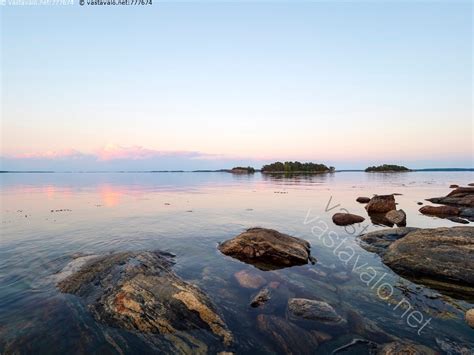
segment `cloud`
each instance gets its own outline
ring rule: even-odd
[[[55,151],[36,152],[32,153],[29,152],[0,157],[0,170],[19,171],[45,170],[60,171],[117,171],[121,170],[138,171],[163,170],[189,170],[230,168],[238,165],[255,163],[255,166],[261,166],[261,162],[257,162],[253,159],[233,157],[215,154],[210,154],[194,151],[164,151],[146,148],[141,146],[125,146],[110,144],[90,153],[81,152],[75,149],[67,149]]]
[[[95,154],[98,160],[102,161],[117,160],[140,160],[156,158],[161,157],[184,157],[195,158],[205,155],[199,152],[183,151],[161,151],[150,149],[145,148],[140,146],[133,146],[127,147],[111,144],[110,144],[96,151]]]
[[[64,149],[66,150],[52,151],[38,152],[20,153],[11,155],[5,157],[13,159],[26,159],[24,160],[33,159],[79,159],[89,156],[79,151],[74,149]]]

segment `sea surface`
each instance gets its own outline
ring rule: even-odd
[[[238,175],[223,172],[207,173],[15,173],[1,174],[0,301],[0,353],[144,353],[153,351],[132,334],[100,324],[92,318],[79,297],[58,292],[54,278],[75,256],[129,250],[164,250],[176,254],[175,272],[183,279],[194,283],[207,293],[233,333],[236,341],[228,350],[237,353],[282,353],[282,348],[268,332],[263,331],[257,319],[261,313],[287,319],[286,302],[291,296],[324,300],[350,321],[344,329],[323,328],[311,322],[297,325],[304,331],[321,331],[326,336],[317,349],[306,349],[310,354],[367,353],[367,343],[347,348],[343,347],[357,338],[375,342],[384,339],[379,334],[423,344],[441,353],[471,353],[474,346],[474,330],[468,327],[463,318],[465,310],[474,307],[469,301],[452,298],[398,276],[382,263],[378,255],[367,252],[358,245],[357,236],[361,233],[388,227],[373,224],[361,204],[356,202],[357,197],[396,193],[397,206],[407,212],[407,226],[428,228],[459,225],[448,220],[420,215],[418,201],[426,203],[425,198],[443,196],[450,192],[449,184],[466,185],[474,181],[473,172],[415,172],[390,174],[353,172],[301,176]],[[216,248],[219,243],[255,226],[267,227],[308,240],[317,263],[274,271],[262,271],[221,254]],[[374,285],[365,283],[353,268],[354,259],[347,263],[321,236],[330,232],[345,244],[340,247],[355,250],[359,265],[371,266],[395,290],[389,298],[382,297]],[[234,274],[242,270],[279,285],[277,295],[263,308],[249,307],[250,298],[259,290],[241,287]],[[342,209],[366,217],[362,224],[344,228],[333,225],[331,216]],[[430,322],[421,330],[408,324],[404,307],[394,308],[404,298]],[[119,347],[113,338],[120,336],[128,341],[127,347]]]

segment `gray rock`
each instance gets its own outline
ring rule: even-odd
[[[474,208],[461,208],[461,211],[459,215],[461,217],[474,217]]]
[[[217,248],[224,254],[230,256],[239,260],[253,265],[262,270],[272,270],[279,269],[296,265],[303,265],[309,262],[314,263],[315,259],[310,256],[310,244],[305,240],[287,235],[271,229],[261,228],[251,228],[234,238],[221,243]]]
[[[395,241],[403,237],[409,233],[418,229],[419,228],[407,227],[401,227],[399,228],[385,229],[364,234],[359,237],[363,248],[369,251],[378,253],[379,254],[383,254],[388,247]]]
[[[295,319],[301,318],[303,319],[316,321],[327,324],[334,325],[345,324],[347,321],[338,314],[332,306],[325,302],[321,301],[307,299],[301,298],[290,298],[288,301],[288,311],[291,318]]]
[[[465,219],[458,217],[447,217],[447,219],[453,222],[463,224],[469,224],[469,221]]]
[[[474,227],[460,227],[425,229],[416,229],[406,233],[409,228],[403,229],[399,228],[369,233],[360,237],[362,247],[367,250],[375,252],[382,256],[382,261],[393,270],[399,274],[408,278],[415,282],[423,283],[442,292],[460,298],[473,299],[474,289]]]

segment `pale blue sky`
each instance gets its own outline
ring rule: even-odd
[[[103,159],[104,146],[117,150],[123,170],[139,165],[146,169],[203,168],[239,162],[295,159],[326,162],[341,168],[365,167],[366,163],[397,162],[416,167],[449,166],[473,167],[472,87],[472,2],[288,2],[156,2],[151,6],[2,7],[2,155],[8,157],[3,168],[28,165],[34,157],[46,169],[60,161],[67,167],[80,169],[93,156]],[[175,159],[159,159],[161,151],[180,152]],[[157,151],[140,157],[138,164],[132,153],[137,150]],[[88,157],[81,160],[72,149]],[[181,152],[194,152],[192,158]]]

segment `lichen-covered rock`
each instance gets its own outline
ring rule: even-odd
[[[386,344],[385,344],[378,350],[377,355],[402,355],[400,354],[407,355],[437,355],[438,353],[432,349],[429,348],[423,345],[416,344],[409,342],[404,342],[398,341]]]
[[[354,214],[346,213],[337,213],[333,215],[332,219],[335,224],[340,226],[344,226],[362,222],[366,219],[365,218]]]
[[[156,252],[124,252],[102,256],[90,260],[81,268],[61,281],[57,285],[62,292],[76,295],[83,298],[96,320],[106,324],[142,334],[155,334],[168,335],[178,353],[184,349],[193,350],[195,344],[200,344],[199,339],[186,333],[192,330],[201,329],[222,340],[225,345],[229,345],[233,340],[233,336],[207,296],[198,288],[180,279],[172,270],[173,260],[169,253]]]
[[[368,213],[385,213],[389,211],[397,209],[396,208],[395,199],[393,195],[377,195],[371,198],[371,199],[365,207]]]
[[[321,301],[307,299],[301,298],[292,298],[288,300],[288,310],[290,317],[295,319],[299,318],[303,319],[316,321],[330,325],[334,325],[345,324],[347,321],[338,314],[332,306],[325,302]]]
[[[471,308],[466,312],[465,317],[466,323],[472,328],[474,328],[474,308]]]
[[[307,241],[281,233],[275,230],[263,228],[251,228],[234,238],[221,243],[218,248],[224,254],[253,265],[262,270],[272,270],[279,269],[296,265],[303,265],[313,261],[310,255],[310,245]]]

